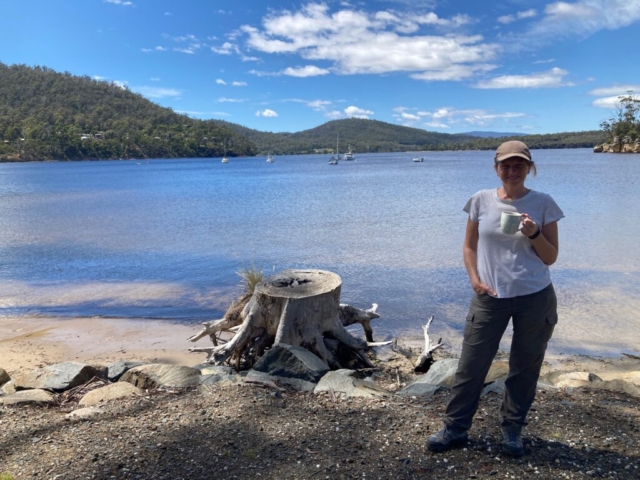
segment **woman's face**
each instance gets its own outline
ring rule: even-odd
[[[514,158],[509,158],[500,162],[495,166],[497,174],[505,186],[514,186],[523,185],[526,178],[530,170],[530,167],[527,161],[519,157],[512,157]]]

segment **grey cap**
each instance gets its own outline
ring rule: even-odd
[[[496,151],[495,157],[495,161],[500,162],[509,158],[518,157],[522,158],[530,162],[532,161],[531,154],[526,144],[520,141],[512,140],[513,141],[508,141],[501,144]]]

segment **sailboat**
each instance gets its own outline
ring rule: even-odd
[[[336,149],[335,154],[330,158],[329,163],[331,165],[337,165],[340,159],[339,148],[339,132],[337,135]]]
[[[275,161],[275,160],[272,154],[268,154],[266,161],[268,163],[274,163]]]
[[[350,146],[348,150],[344,155],[344,160],[349,161],[355,160],[355,157],[352,151],[351,147]]]
[[[226,144],[223,140],[224,155],[222,158],[221,163],[229,163],[229,159],[227,156],[227,149]]]

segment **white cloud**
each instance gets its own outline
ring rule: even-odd
[[[163,14],[166,16],[172,16],[173,14],[172,12],[168,12],[168,11]]]
[[[246,101],[246,99],[238,99],[223,97],[222,97],[218,99],[217,102],[222,103],[241,103]]]
[[[161,46],[157,46],[154,48],[142,48],[142,50],[144,53],[148,53],[156,51],[167,51],[167,48]]]
[[[346,108],[345,107],[344,112],[345,116],[350,117],[358,118],[367,119],[375,113],[372,111],[356,107],[357,106],[350,106]]]
[[[533,62],[533,64],[542,64],[551,63],[555,62],[555,59],[553,58],[545,60],[538,60]]]
[[[390,11],[368,12],[345,6],[341,10],[331,13],[328,5],[323,3],[310,3],[293,12],[285,10],[271,13],[263,18],[261,28],[245,25],[240,30],[246,37],[247,48],[268,54],[294,54],[307,61],[326,61],[332,63],[332,67],[327,69],[342,74],[380,74],[398,72],[409,72],[415,79],[430,80],[459,80],[472,75],[478,71],[486,71],[495,67],[490,63],[496,58],[501,48],[496,44],[485,42],[481,35],[465,35],[451,32],[441,35],[416,33],[427,27],[453,29],[473,21],[469,16],[458,15],[448,19],[442,18],[433,13],[420,14]],[[218,53],[230,54],[233,49],[229,46],[225,48],[218,48]],[[300,73],[297,69],[287,69],[285,74]],[[325,74],[325,68],[314,72]]]
[[[609,87],[604,87],[591,90],[588,94],[595,96],[618,95],[627,95],[629,91],[640,93],[640,85],[626,84],[622,85],[616,85]]]
[[[231,85],[236,87],[247,86],[248,84],[246,82],[242,81],[233,81]]]
[[[441,107],[433,111],[418,110],[412,113],[407,110],[416,110],[405,107],[397,107],[393,115],[394,119],[399,123],[406,126],[412,126],[420,124],[432,128],[439,128],[443,129],[450,128],[452,124],[463,125],[468,127],[473,126],[486,127],[492,125],[501,125],[508,124],[511,120],[519,118],[526,117],[526,114],[518,112],[511,112],[497,113],[479,109],[457,109],[450,107]]]
[[[183,93],[179,90],[171,88],[167,88],[147,86],[140,86],[138,87],[132,87],[132,91],[139,93],[146,97],[151,98],[158,98],[179,97]]]
[[[195,49],[191,47],[185,48],[180,48],[174,47],[173,50],[174,51],[187,54],[195,54]]]
[[[233,53],[239,53],[239,49],[238,49],[237,45],[234,44],[229,42],[225,42],[222,46],[218,47],[211,47],[211,50],[215,53],[223,55],[230,55]]]
[[[112,85],[125,90],[129,87],[127,86],[128,82],[127,81],[114,80],[112,83],[111,81]]]
[[[292,76],[297,77],[307,77],[325,75],[329,73],[329,70],[324,69],[311,65],[303,67],[297,67],[295,68],[291,67],[287,68],[281,72],[284,75]]]
[[[316,100],[308,102],[307,101],[306,105],[311,108],[318,111],[325,111],[328,107],[332,105],[332,101],[320,100]]]
[[[270,109],[266,109],[262,111],[257,111],[255,115],[261,117],[278,117],[278,114],[274,111]]]
[[[498,23],[508,24],[521,19],[531,18],[537,16],[537,13],[535,9],[529,9],[529,10],[518,12],[514,15],[505,15],[497,18]]]
[[[160,46],[156,46],[155,49],[157,51],[167,51],[167,48]]]
[[[570,82],[564,82],[563,79],[568,73],[567,71],[556,67],[546,72],[542,72],[528,75],[507,75],[499,76],[486,80],[482,80],[475,85],[476,88],[485,89],[529,88],[553,88],[558,87],[573,86],[574,84]]]
[[[194,111],[180,110],[176,110],[176,114],[177,113],[193,116],[208,116],[212,115],[219,116],[231,116],[231,115],[225,112],[215,111],[208,112]]]
[[[553,43],[560,38],[585,38],[601,30],[614,30],[629,26],[640,21],[640,2],[636,0],[578,0],[572,3],[561,1],[548,4],[545,8],[543,16],[522,33],[514,34],[512,39],[507,39],[512,47],[518,47],[530,45],[536,46]]]
[[[159,77],[153,77],[149,79],[152,81],[157,82],[161,80]]]
[[[640,85],[626,84],[621,85],[615,85],[608,87],[603,87],[591,90],[588,94],[595,96],[600,96],[604,98],[599,98],[593,101],[592,105],[602,108],[617,109],[620,105],[620,97],[629,95],[630,91],[637,98],[637,92],[640,92]]]
[[[94,80],[101,81],[105,80],[109,77],[98,76],[100,75],[95,75],[92,77]]]
[[[227,85],[227,83],[222,79],[216,79],[216,84],[223,85]]]
[[[328,111],[324,113],[324,116],[331,119],[338,119],[343,117],[343,116],[342,112],[335,110],[331,111]]]
[[[126,6],[134,6],[134,5],[131,1],[119,0],[104,0],[104,3],[109,3],[117,5]]]

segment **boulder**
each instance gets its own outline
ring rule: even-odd
[[[491,393],[494,393],[498,395],[503,395],[505,388],[505,380],[500,378],[491,383],[487,384],[484,388],[481,393],[481,398]]]
[[[342,369],[335,371],[331,371],[325,374],[313,390],[315,394],[332,391],[335,393],[345,397],[362,397],[369,398],[390,395],[390,393],[379,386],[371,380],[358,378],[358,373],[353,370]]]
[[[266,352],[253,366],[253,370],[269,374],[269,376],[303,380],[307,382],[317,383],[329,370],[326,364],[317,356],[308,350],[302,347],[285,344],[278,344]]]
[[[218,365],[204,364],[200,364],[193,367],[199,370],[202,375],[230,375],[235,374],[235,370],[229,366]]]
[[[11,379],[10,377],[4,369],[0,368],[0,387],[9,382]]]
[[[299,391],[313,392],[317,383],[299,378],[271,375],[268,373],[255,370],[249,370],[244,378],[245,382],[250,383],[251,381],[258,382],[270,382],[277,385],[285,385]]]
[[[191,367],[183,366],[160,364],[148,364],[133,368],[124,373],[118,382],[127,382],[137,387],[144,389],[153,389],[165,387],[176,388],[187,387],[198,384],[200,380],[200,371]]]
[[[546,375],[540,379],[540,383],[551,385],[559,388],[566,387],[570,387],[574,388],[579,387],[586,387],[591,386],[595,383],[602,382],[602,379],[595,374],[584,371],[575,371],[571,372],[563,371],[555,371]]]
[[[106,378],[108,370],[104,367],[93,366],[77,362],[70,361],[47,366],[35,370],[29,373],[21,375],[17,375],[13,380],[16,390],[39,389],[51,390],[55,392],[60,392],[71,389],[90,381],[93,377]]]
[[[16,392],[16,389],[14,384],[13,381],[10,381],[6,383],[0,388],[0,395],[8,395],[12,394]]]
[[[124,373],[132,368],[143,365],[143,362],[131,361],[119,361],[108,365],[108,371],[107,376],[110,382],[117,382]]]
[[[210,373],[208,374],[202,374],[200,378],[200,385],[209,386],[225,386],[242,383],[243,379],[241,375],[233,373],[232,374]]]
[[[484,385],[492,383],[498,380],[503,380],[507,377],[509,370],[509,366],[508,362],[504,361],[494,361],[491,366],[487,375],[484,382],[486,384]]]
[[[593,147],[593,152],[595,153],[599,153],[603,152],[604,148],[604,145],[597,145]]]
[[[396,395],[408,397],[424,397],[429,398],[439,391],[444,389],[439,385],[428,383],[425,375],[421,375],[421,376],[412,381],[400,390],[396,392]]]
[[[625,381],[633,384],[637,386],[640,386],[640,371],[633,371],[631,372],[626,372],[618,375],[618,378]]]
[[[41,389],[30,389],[32,390],[19,391],[10,395],[0,397],[0,404],[7,405],[36,404],[43,404],[52,403],[54,396],[51,392]]]
[[[142,395],[145,393],[140,388],[136,387],[129,383],[125,382],[118,382],[95,389],[85,394],[80,401],[78,405],[85,406],[92,406],[107,401],[131,396]]]
[[[632,383],[619,379],[616,379],[607,381],[597,382],[592,385],[593,388],[597,388],[615,392],[625,393],[636,398],[640,398],[640,387]]]
[[[426,374],[422,375],[421,378],[420,383],[450,387],[452,386],[454,377],[460,360],[456,358],[451,358],[449,359],[439,360],[433,363]]]

